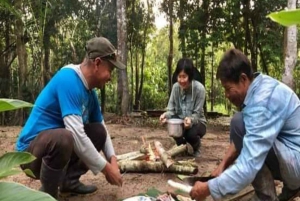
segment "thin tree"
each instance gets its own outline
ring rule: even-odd
[[[118,55],[120,56],[120,60],[125,64],[127,63],[127,49],[126,45],[127,41],[127,37],[126,16],[126,0],[117,0],[117,26],[118,48]],[[118,71],[118,84],[117,88],[118,96],[118,103],[120,103],[121,113],[121,115],[127,115],[129,106],[129,93],[128,84],[127,71],[127,67],[126,69]]]
[[[294,69],[297,61],[297,28],[296,24],[286,28],[284,44],[284,72],[282,76],[282,81],[290,87],[290,88],[294,89],[294,85],[293,72]],[[288,9],[296,9],[296,5],[297,1],[295,0],[288,0]]]
[[[21,18],[17,17],[16,20],[15,26],[16,44],[16,50],[18,58],[18,72],[19,76],[18,89],[18,99],[23,100],[22,90],[25,86],[26,77],[27,71],[27,54],[25,42],[24,38],[24,24]],[[17,124],[22,124],[23,122],[23,111],[21,110],[16,113],[16,118]],[[15,8],[20,11],[22,10],[22,0],[19,0],[15,1]]]

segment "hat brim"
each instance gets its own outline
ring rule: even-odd
[[[126,66],[118,60],[108,60],[109,62],[113,64],[116,68],[121,69],[121,70],[126,69]]]

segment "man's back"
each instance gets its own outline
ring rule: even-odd
[[[268,76],[264,75],[258,75],[254,80],[253,84],[249,88],[245,101],[245,108],[243,109],[243,113],[245,116],[245,124],[248,128],[252,129],[252,125],[255,126],[265,124],[269,121],[270,127],[274,127],[274,133],[266,133],[265,136],[272,134],[273,135],[277,135],[276,138],[287,146],[300,152],[300,126],[299,122],[300,116],[300,102],[297,96],[289,87],[282,83]],[[254,118],[247,118],[249,114],[253,114],[255,111],[264,113],[263,114]],[[264,130],[262,127],[262,132]]]
[[[84,85],[81,80],[77,74],[73,69],[69,68],[64,68],[59,71],[56,74],[42,91],[38,97],[36,101],[29,117],[25,125],[20,134],[16,147],[18,151],[22,151],[26,149],[32,139],[34,139],[38,133],[44,130],[59,128],[65,128],[63,118],[68,115],[78,115],[83,117],[83,122],[89,121],[88,120],[90,113],[87,109],[92,107],[89,105],[96,105],[99,103],[92,103],[93,97],[93,91],[87,91]]]

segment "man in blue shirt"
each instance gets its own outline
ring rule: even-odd
[[[241,112],[236,113],[231,121],[230,136],[230,146],[220,165],[211,174],[217,177],[207,182],[197,182],[190,193],[191,197],[199,201],[210,195],[216,200],[220,200],[227,195],[231,195],[237,193],[251,183],[255,190],[255,196],[250,200],[269,201],[277,200],[281,201],[288,200],[297,195],[300,190],[300,101],[296,94],[286,85],[268,76],[253,72],[250,62],[246,56],[240,51],[235,49],[231,49],[224,54],[217,71],[217,76],[225,90],[225,95],[236,107],[240,108]],[[274,178],[283,181],[284,186],[281,194],[277,197],[275,189]]]
[[[96,191],[98,187],[91,185],[85,185],[79,181],[80,176],[90,170],[95,174],[102,172],[110,184],[121,186],[122,180],[116,158],[112,142],[109,134],[106,128],[94,88],[102,88],[111,78],[111,74],[114,68],[124,69],[126,67],[117,60],[114,46],[105,37],[97,37],[88,41],[85,46],[86,55],[82,63],[78,65],[70,64],[60,69],[41,92],[36,101],[29,117],[19,136],[16,146],[17,151],[26,151],[31,153],[37,158],[32,163],[20,166],[24,169],[29,168],[34,174],[36,179],[40,179],[42,185],[41,190],[49,194],[54,198],[58,198],[58,186],[61,193],[74,195],[81,194],[88,194]],[[104,157],[98,152],[103,151]]]

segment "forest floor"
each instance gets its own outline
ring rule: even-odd
[[[83,183],[97,185],[98,191],[91,195],[83,197],[71,197],[63,199],[66,201],[115,201],[138,195],[146,192],[153,187],[161,192],[175,191],[167,185],[167,180],[172,179],[180,182],[176,174],[168,173],[125,173],[123,176],[123,187],[109,185],[102,173],[95,176],[90,172],[80,178]],[[106,120],[108,129],[112,138],[115,149],[117,155],[140,150],[142,142],[142,135],[148,143],[156,140],[160,141],[167,150],[174,145],[173,139],[168,136],[166,127],[159,125],[156,118],[140,118],[136,119],[124,118],[118,118],[113,115],[107,115]],[[198,175],[209,173],[216,168],[224,155],[225,151],[229,144],[229,126],[230,118],[225,117],[214,119],[209,119],[207,133],[202,140],[201,157],[197,162],[199,171]],[[0,156],[6,152],[14,150],[15,142],[21,127],[0,127]],[[5,179],[5,181],[12,181],[20,183],[34,189],[39,189],[40,185],[39,181],[33,180],[27,177],[23,174],[19,174]],[[236,200],[248,200],[250,195]],[[276,187],[279,192],[282,185],[280,182]],[[212,201],[211,196],[205,200]]]

